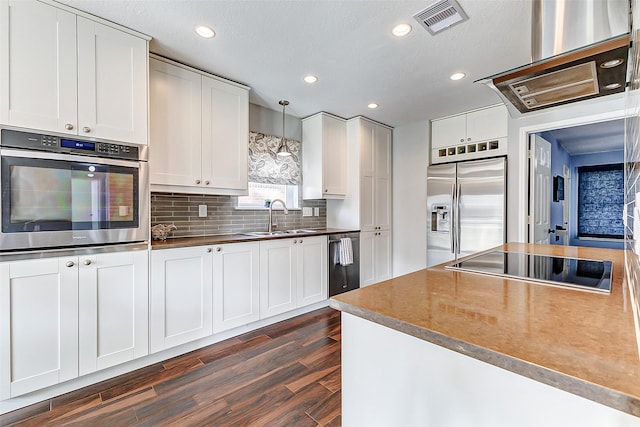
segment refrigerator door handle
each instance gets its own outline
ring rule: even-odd
[[[457,214],[456,217],[455,227],[456,239],[456,248],[455,253],[456,259],[460,254],[460,242],[461,226],[461,222],[459,219],[460,208],[461,188],[461,184],[457,182],[456,187],[456,203],[455,210]]]
[[[450,235],[450,241],[451,251],[455,258],[456,248],[455,242],[456,240],[456,216],[457,211],[456,196],[456,185],[454,181],[451,188],[451,223],[449,237]]]

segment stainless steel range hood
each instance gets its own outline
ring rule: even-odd
[[[629,0],[533,0],[532,21],[532,63],[479,80],[498,92],[509,108],[512,116],[597,97],[623,92],[626,85],[629,42]]]

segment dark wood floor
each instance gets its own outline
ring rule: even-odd
[[[341,426],[341,373],[340,366],[341,332],[340,313],[329,308],[325,308],[263,328],[74,392],[0,416],[0,425],[41,426],[151,426],[168,425],[193,426]]]

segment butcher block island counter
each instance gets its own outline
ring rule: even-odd
[[[640,423],[640,361],[630,294],[624,276],[624,251],[617,250],[509,243],[495,250],[613,261],[611,293],[589,291],[446,269],[443,264],[333,297],[330,306],[343,311],[342,358],[343,425],[500,426],[636,426]]]

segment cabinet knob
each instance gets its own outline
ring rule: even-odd
[[[300,238],[299,243],[302,244],[303,242],[302,238],[301,240]]]
[[[209,253],[213,252],[212,251],[212,248],[207,248],[206,252]]]
[[[471,141],[471,140],[470,136],[468,139],[467,137],[467,141]]]
[[[294,239],[293,242],[295,244],[297,244],[297,240]]]
[[[88,133],[92,132],[91,131],[91,129],[90,128],[85,126],[84,128],[83,126],[83,132]]]
[[[464,142],[464,138],[459,140],[461,141],[459,142]]]
[[[68,124],[70,123],[66,124],[65,125],[65,129],[68,130],[73,130],[74,128],[73,124]]]
[[[324,192],[327,193],[328,191],[328,189],[325,189]]]
[[[206,180],[205,183],[205,185],[209,185],[210,183],[210,181]]]
[[[83,261],[83,264],[87,266],[91,265],[92,261],[89,259],[87,259]]]
[[[217,247],[216,250],[217,252],[221,252],[222,250],[222,248],[221,247]]]
[[[67,266],[65,267],[71,267],[75,266],[75,263],[72,261],[67,261],[65,265]]]
[[[196,180],[195,183],[199,185],[201,182],[200,180]]]

